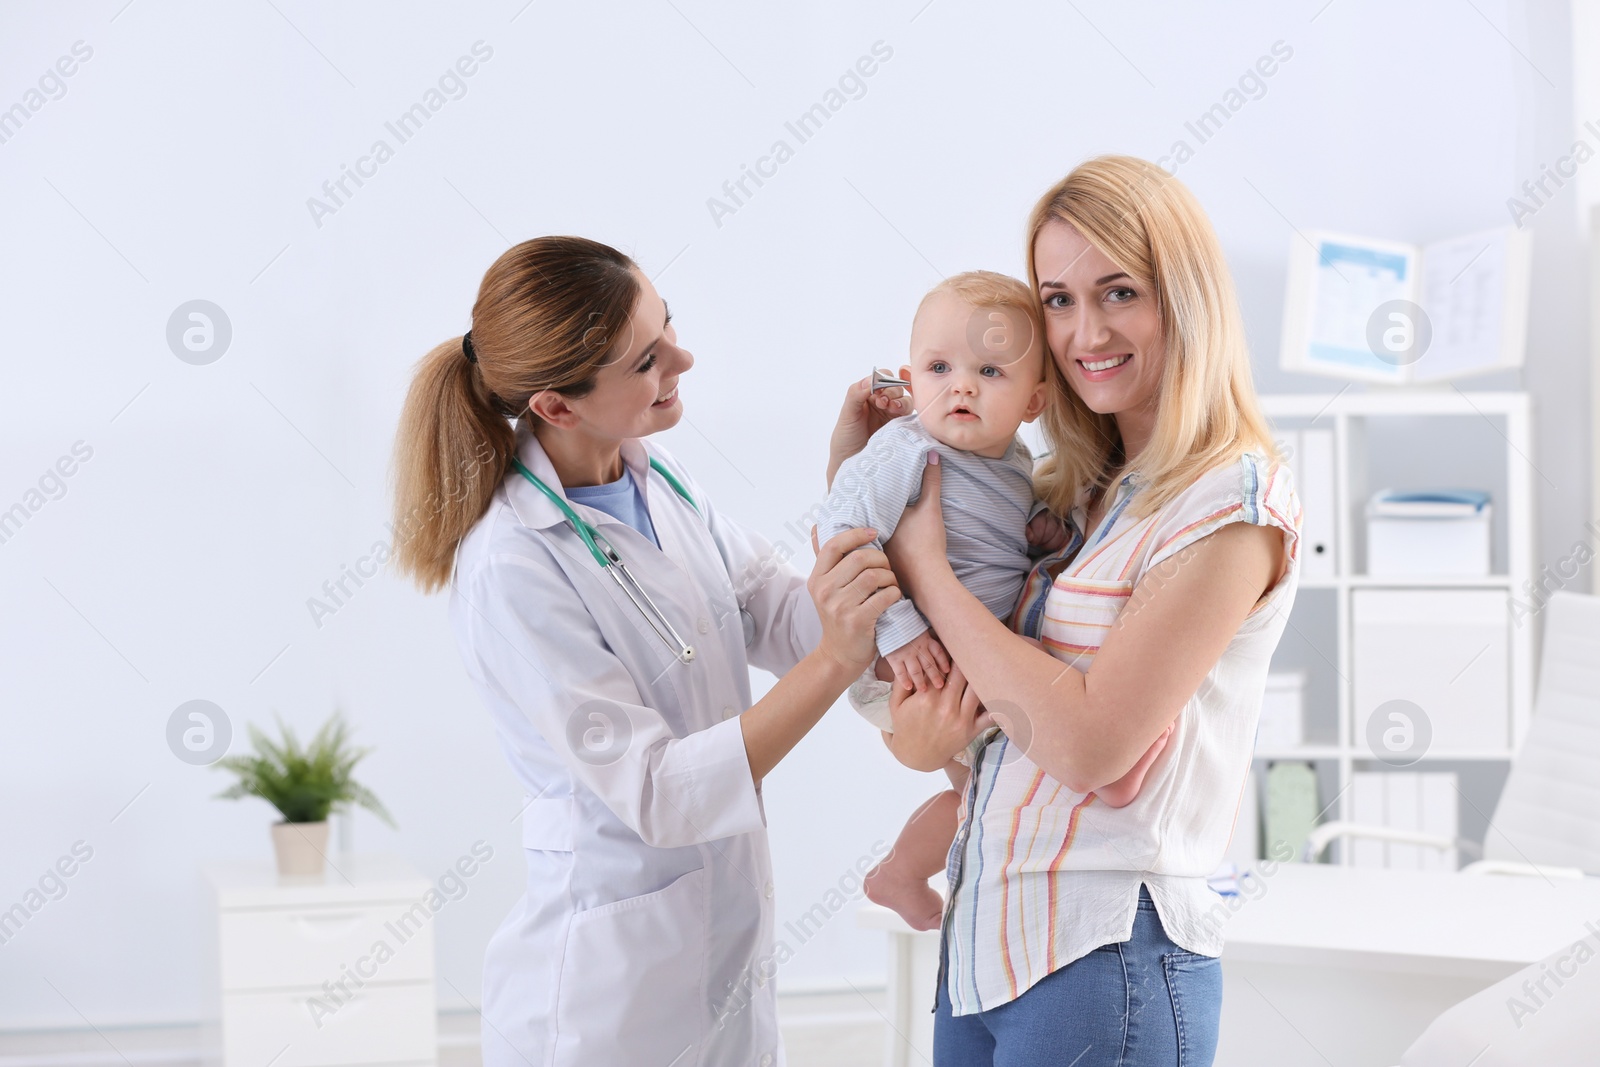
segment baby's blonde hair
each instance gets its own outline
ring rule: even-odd
[[[942,280],[926,293],[917,309],[918,316],[931,299],[945,292],[956,297],[975,310],[998,310],[1015,312],[1016,322],[1002,321],[983,330],[1021,326],[1030,331],[1026,344],[1016,351],[1024,353],[1036,347],[1043,353],[1043,324],[1041,306],[1025,282],[1009,276],[988,270],[976,270],[961,273]],[[1041,358],[1040,374],[1044,374],[1043,362]]]

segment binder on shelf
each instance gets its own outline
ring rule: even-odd
[[[1304,513],[1301,549],[1301,580],[1331,581],[1337,574],[1336,549],[1337,511],[1335,503],[1335,479],[1333,430],[1313,427],[1304,429],[1274,429],[1274,436],[1284,451]]]
[[[1458,780],[1455,772],[1353,772],[1350,786],[1352,821],[1358,824],[1415,831],[1454,841],[1460,834],[1457,802]],[[1419,845],[1358,837],[1350,839],[1352,865],[1411,870],[1456,870],[1458,865],[1458,851],[1453,848],[1444,851]]]
[[[1420,798],[1420,821],[1424,832],[1452,839],[1459,837],[1458,781],[1455,772],[1431,772],[1417,775],[1421,783]],[[1453,848],[1444,852],[1431,849],[1425,850],[1421,858],[1422,869],[1456,870],[1458,866],[1458,851]]]
[[[1333,433],[1331,429],[1307,428],[1299,432],[1302,462],[1295,470],[1297,490],[1304,510],[1302,560],[1302,578],[1318,580],[1332,580],[1337,573],[1336,552],[1337,509],[1335,503],[1335,470]]]
[[[1396,830],[1421,832],[1420,799],[1420,783],[1415,772],[1395,772],[1383,775],[1385,788],[1385,823]],[[1388,866],[1393,869],[1416,870],[1421,869],[1422,846],[1398,842],[1388,842]]]
[[[1280,845],[1287,845],[1296,858],[1300,856],[1307,837],[1316,824],[1320,809],[1315,769],[1311,764],[1297,761],[1280,761],[1271,764],[1267,773],[1267,792],[1265,818],[1263,824],[1266,846],[1269,854],[1276,854]]]
[[[1387,825],[1385,807],[1385,780],[1389,775],[1377,772],[1352,772],[1350,786],[1351,820],[1358,825],[1379,826]],[[1350,860],[1352,865],[1364,867],[1387,867],[1387,854],[1384,841],[1378,839],[1361,837],[1347,839],[1351,851]]]

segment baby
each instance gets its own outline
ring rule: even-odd
[[[849,527],[872,527],[879,533],[876,548],[892,536],[906,507],[918,501],[927,452],[936,449],[940,457],[941,501],[949,559],[957,579],[1000,619],[1005,622],[1038,555],[1059,550],[1067,541],[1066,526],[1033,497],[1031,452],[1016,434],[1021,422],[1031,422],[1044,410],[1048,389],[1039,305],[1023,282],[989,271],[958,274],[938,284],[921,300],[912,325],[909,363],[899,370],[908,383],[915,413],[893,420],[874,434],[862,452],[841,464],[818,520],[818,543]],[[957,827],[959,793],[951,789],[925,803],[905,825],[891,853],[866,877],[865,895],[898,913],[915,929],[936,929],[942,919],[942,900],[928,880],[941,871]],[[948,654],[914,604],[904,598],[891,605],[877,620],[878,663],[849,690],[852,704],[894,744],[887,700],[892,684],[908,689],[942,687],[949,668]],[[1094,793],[1107,806],[1123,807],[1136,797],[1148,769],[1165,744],[1171,727],[1126,776]],[[965,787],[965,768],[950,768],[955,788]]]

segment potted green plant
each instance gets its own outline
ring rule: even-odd
[[[292,730],[279,721],[282,740],[276,743],[251,723],[248,727],[254,753],[223,757],[214,766],[234,772],[239,780],[217,797],[232,799],[255,795],[270,802],[284,817],[272,826],[278,872],[284,875],[319,875],[323,873],[328,833],[328,813],[355,803],[372,811],[393,827],[394,821],[373,793],[352,779],[351,771],[372,750],[348,746],[348,727],[337,711],[318,731],[303,751]]]

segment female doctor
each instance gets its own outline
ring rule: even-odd
[[[884,553],[867,548],[873,530],[845,531],[822,546],[807,580],[767,540],[722,515],[683,466],[648,437],[680,420],[679,382],[694,360],[678,343],[666,304],[631,259],[608,246],[576,237],[544,237],[510,248],[485,273],[467,335],[437,347],[417,366],[396,442],[397,563],[427,592],[450,584],[452,623],[468,672],[493,718],[502,749],[529,798],[520,818],[528,888],[486,948],[482,1012],[485,1067],[582,1064],[615,1067],[782,1064],[773,987],[773,886],[760,783],[874,658],[874,620],[900,596]],[[907,412],[909,400],[871,397],[864,381],[853,388],[834,434],[831,471],[886,419]],[[748,676],[751,663],[781,676],[767,695],[752,705]]]

